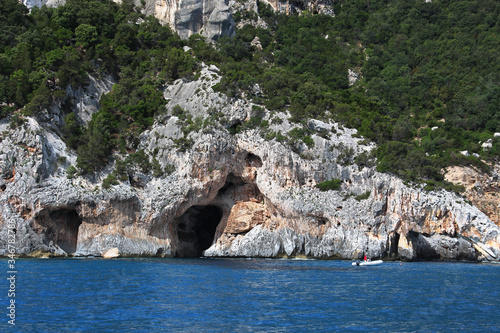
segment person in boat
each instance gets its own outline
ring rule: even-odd
[[[365,263],[367,260],[367,256],[365,253],[364,257],[363,261],[364,260]]]

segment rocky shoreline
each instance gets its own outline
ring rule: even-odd
[[[355,165],[356,156],[368,155],[375,146],[357,135],[356,130],[312,119],[307,123],[314,145],[297,140],[291,144],[264,137],[262,128],[247,129],[233,134],[228,130],[248,121],[261,108],[246,100],[230,98],[211,89],[220,79],[217,68],[205,66],[198,80],[189,82],[179,80],[164,88],[168,112],[157,120],[153,127],[141,135],[139,147],[151,161],[156,160],[163,173],[159,175],[136,168],[117,185],[105,188],[102,182],[113,171],[119,155],[115,155],[108,167],[94,175],[68,177],[68,167],[76,164],[76,153],[68,148],[58,132],[64,118],[60,107],[53,105],[41,118],[28,117],[23,125],[12,128],[7,118],[0,121],[0,172],[0,255],[7,255],[9,233],[15,232],[16,254],[22,256],[38,253],[77,256],[97,256],[111,248],[117,248],[121,256],[234,257],[296,257],[356,259],[364,253],[373,258],[408,260],[497,260],[500,256],[500,227],[464,197],[443,190],[427,191],[418,185],[410,186],[394,176],[377,172],[375,167]],[[287,133],[299,125],[288,122],[288,114],[265,112],[266,132]],[[200,118],[204,126],[186,133],[183,129],[184,122],[171,111],[177,106],[194,118]],[[106,93],[109,86],[94,79],[86,90],[98,95]],[[315,185],[333,179],[339,179],[339,188],[321,192]],[[83,97],[74,112],[82,115],[90,109]],[[190,142],[190,146],[179,149],[179,139]],[[74,91],[67,94],[86,94]]]

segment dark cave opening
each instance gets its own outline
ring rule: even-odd
[[[52,243],[58,246],[67,253],[71,254],[75,252],[77,247],[78,229],[82,222],[81,218],[78,214],[75,209],[64,208],[52,211],[49,213],[45,212],[39,215],[35,220],[37,225],[36,228],[38,233],[43,233],[45,236],[45,242],[48,244]]]
[[[183,257],[198,257],[203,255],[203,251],[207,249],[212,245],[217,227],[222,218],[223,214],[222,210],[218,207],[213,205],[208,205],[206,206],[194,206],[188,209],[177,221],[175,225],[178,241],[178,245],[176,251],[176,256]]]
[[[389,257],[394,257],[395,259],[398,255],[398,250],[399,244],[400,234],[396,232],[393,232],[391,236],[391,239],[389,253]]]
[[[256,168],[262,167],[262,161],[260,157],[254,154],[250,153],[248,153],[245,159],[246,163],[247,166],[252,167],[258,167]]]
[[[218,196],[221,196],[233,191],[237,188],[245,185],[246,184],[241,178],[236,176],[235,176],[232,172],[228,174],[226,181],[224,185],[218,192]]]
[[[441,258],[439,254],[433,247],[429,242],[430,235],[429,234],[414,232],[416,231],[410,231],[407,236],[408,239],[412,244],[413,249],[415,249],[417,259],[424,259],[426,260],[439,259]]]

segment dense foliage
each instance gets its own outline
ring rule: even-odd
[[[444,1],[364,0],[334,1],[335,18],[306,12],[299,15],[277,15],[268,7],[259,2],[259,15],[268,23],[268,30],[246,25],[233,37],[222,37],[213,48],[196,35],[184,42],[167,27],[162,27],[154,17],[144,17],[131,0],[118,5],[111,1],[83,0],[68,0],[64,7],[32,9],[31,15],[17,0],[3,0],[0,9],[0,109],[1,118],[22,107],[27,114],[36,114],[55,100],[66,104],[65,90],[68,85],[78,86],[86,83],[88,75],[113,75],[117,83],[111,92],[100,99],[101,109],[85,129],[79,125],[67,106],[66,126],[61,130],[69,145],[79,151],[78,168],[84,172],[91,172],[105,165],[112,151],[131,152],[135,146],[137,134],[152,124],[153,117],[165,111],[161,88],[164,84],[181,77],[194,77],[199,62],[212,63],[220,67],[225,77],[216,88],[231,96],[245,94],[270,110],[288,110],[293,121],[300,123],[311,117],[335,120],[358,129],[362,135],[378,143],[378,170],[392,172],[408,180],[427,180],[429,189],[443,182],[442,167],[466,163],[488,170],[482,160],[496,160],[500,149],[499,138],[493,138],[491,150],[484,150],[480,145],[500,130],[500,52],[500,2],[492,0]],[[288,141],[293,143],[298,137],[310,146],[312,140],[307,129],[288,134]],[[264,123],[262,112],[257,112],[247,127],[254,127]],[[362,74],[357,83],[349,86],[348,69]],[[258,18],[255,13],[234,15],[236,20]],[[268,139],[285,140],[281,133],[268,133]],[[192,52],[182,51],[185,45],[191,46]],[[252,43],[257,36],[261,45]],[[459,153],[467,149],[469,156]]]
[[[323,191],[336,190],[340,189],[341,184],[341,180],[339,179],[331,179],[333,180],[326,181],[316,184],[316,187],[320,189],[320,191]]]

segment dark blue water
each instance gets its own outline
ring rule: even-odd
[[[349,331],[368,332],[379,331],[406,332],[423,331],[500,332],[500,265],[461,263],[407,263],[391,262],[375,267],[355,267],[348,261],[221,259],[125,259],[109,260],[91,259],[45,260],[19,260],[17,262],[16,324],[14,328],[7,324],[7,309],[0,324],[1,331],[36,332],[316,332]],[[2,292],[3,304],[7,305],[7,294]]]

